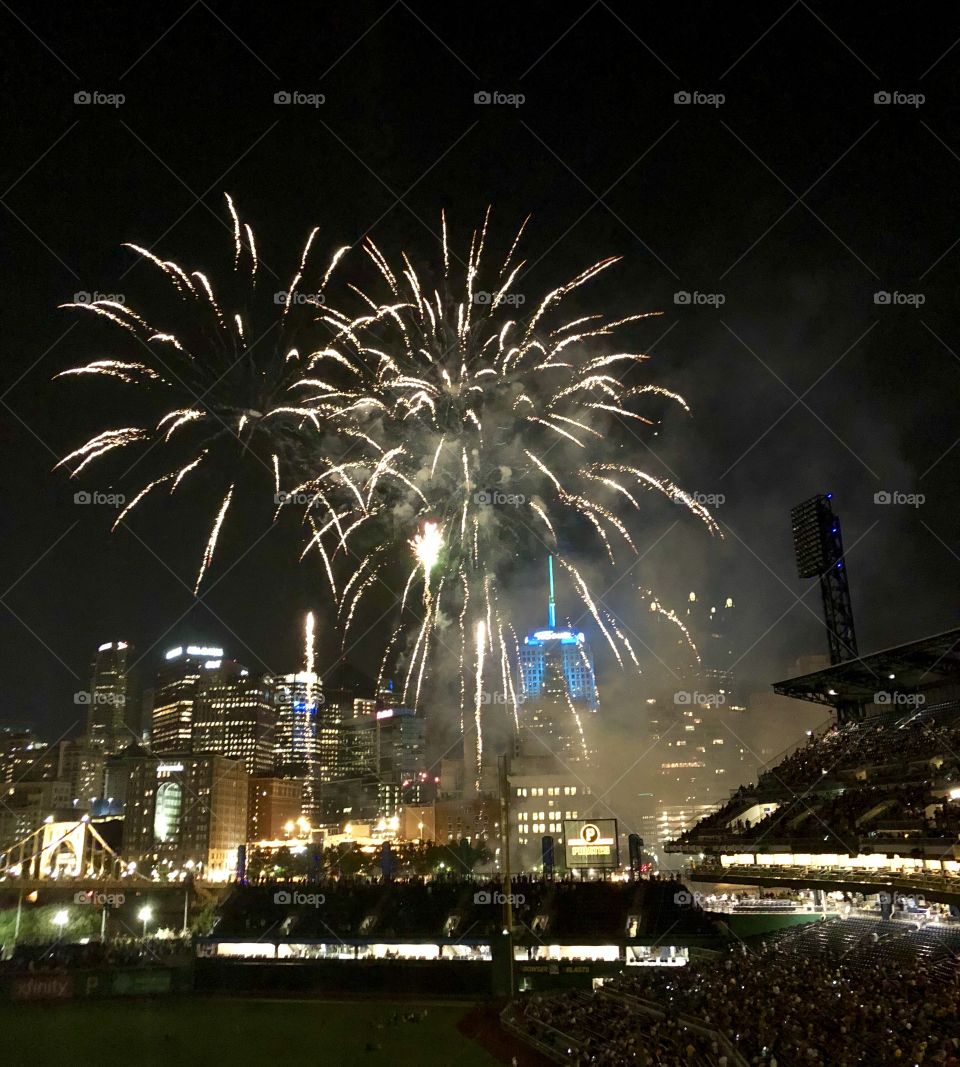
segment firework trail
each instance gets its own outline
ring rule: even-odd
[[[481,704],[492,683],[487,672],[500,672],[500,692],[511,693],[513,721],[520,722],[510,667],[517,642],[499,606],[499,591],[514,558],[553,554],[567,574],[577,596],[620,663],[638,663],[628,639],[565,548],[588,532],[612,566],[638,551],[631,529],[642,511],[645,493],[657,493],[688,509],[716,535],[720,530],[704,506],[677,486],[628,463],[602,458],[617,424],[654,426],[657,405],[669,402],[688,409],[677,393],[635,380],[646,355],[621,349],[614,339],[645,313],[610,320],[599,314],[562,317],[563,302],[618,261],[602,259],[547,294],[522,318],[515,289],[525,262],[516,258],[522,226],[500,267],[485,268],[489,214],[473,236],[461,278],[454,279],[444,218],[442,260],[436,283],[426,283],[405,253],[395,267],[369,239],[364,249],[375,269],[375,291],[351,285],[364,307],[353,317],[327,306],[320,316],[331,336],[296,389],[302,405],[362,443],[361,458],[329,467],[297,488],[314,496],[319,514],[307,513],[314,533],[310,546],[322,554],[326,570],[340,556],[354,572],[339,602],[345,642],[360,601],[384,579],[399,556],[405,557],[408,575],[400,604],[405,617],[391,637],[380,673],[402,648],[402,700],[418,705],[428,661],[440,649],[459,665],[460,721],[466,733],[474,725],[471,775],[479,782],[483,749]],[[457,620],[459,635],[450,637],[450,620]],[[413,640],[404,646],[400,633],[409,632]],[[340,513],[332,497],[346,501]]]
[[[309,708],[312,704],[314,694],[313,689],[317,677],[315,667],[315,619],[313,611],[308,611],[305,617],[304,634],[304,668],[306,675],[306,701]]]
[[[697,666],[701,666],[701,657],[689,629],[673,609],[665,608],[651,591],[640,588],[640,594],[646,597],[650,597],[649,604],[650,612],[657,614],[671,622],[679,631],[682,635],[683,641],[691,653]]]
[[[149,413],[140,424],[101,431],[57,463],[75,477],[94,461],[122,450],[139,455],[120,478],[139,478],[138,486],[114,525],[114,529],[155,490],[173,494],[188,476],[207,475],[203,491],[217,502],[193,592],[197,591],[208,570],[239,481],[274,486],[275,496],[280,494],[281,466],[293,481],[302,478],[304,469],[316,469],[326,448],[318,411],[298,404],[290,388],[301,379],[314,354],[301,340],[307,331],[316,334],[313,321],[335,267],[346,249],[340,248],[324,267],[314,267],[311,253],[317,230],[310,232],[295,273],[285,291],[266,293],[253,230],[239,219],[230,196],[226,197],[233,233],[233,274],[223,296],[203,271],[190,271],[135,244],[125,245],[161,273],[168,287],[162,295],[164,321],[173,321],[178,327],[159,328],[123,300],[106,298],[62,305],[105,321],[128,334],[129,357],[97,359],[62,372],[57,378],[105,378],[136,390],[135,403]],[[265,317],[260,304],[271,308]]]

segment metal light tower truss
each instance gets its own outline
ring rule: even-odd
[[[800,578],[819,577],[831,665],[859,658],[854,623],[853,613],[839,517],[834,513],[831,505],[832,493],[817,495],[791,509],[791,520],[798,573]],[[859,714],[859,706],[847,707],[837,704],[841,722]]]

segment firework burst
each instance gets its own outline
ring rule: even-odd
[[[394,267],[371,240],[364,248],[377,273],[375,291],[352,285],[365,310],[354,317],[327,307],[320,316],[331,337],[295,389],[302,405],[362,443],[359,457],[330,467],[297,487],[315,502],[307,511],[313,534],[309,547],[318,550],[335,593],[334,562],[339,555],[348,561],[349,579],[338,596],[345,641],[361,600],[389,575],[398,551],[406,555],[409,570],[401,598],[402,621],[388,644],[380,674],[392,669],[401,650],[402,700],[417,706],[432,655],[441,647],[459,666],[460,720],[477,780],[483,756],[483,703],[493,687],[506,695],[515,726],[520,720],[514,677],[519,642],[500,606],[501,582],[514,557],[553,554],[618,662],[640,668],[630,640],[566,549],[592,536],[611,567],[638,551],[633,532],[646,493],[657,493],[688,509],[716,535],[719,529],[704,506],[671,482],[615,458],[607,442],[617,428],[655,425],[655,406],[667,402],[688,410],[682,397],[662,387],[635,381],[646,354],[620,349],[615,338],[647,313],[609,319],[599,314],[563,315],[571,296],[617,263],[615,258],[600,260],[519,314],[524,263],[516,257],[522,226],[498,269],[485,267],[489,214],[474,234],[462,272],[454,271],[443,219],[442,268],[428,286],[405,254]],[[360,548],[371,529],[377,531],[373,548]]]
[[[137,403],[151,412],[141,424],[102,430],[58,463],[76,477],[95,460],[120,451],[132,454],[121,481],[137,480],[129,502],[117,517],[115,528],[154,491],[174,494],[186,479],[207,475],[205,491],[213,496],[212,523],[196,578],[195,593],[208,570],[238,485],[254,478],[257,485],[272,485],[279,496],[282,477],[300,478],[304,468],[321,466],[326,445],[317,409],[298,405],[290,387],[302,378],[313,355],[303,338],[314,332],[313,318],[345,248],[340,248],[324,266],[315,268],[311,254],[317,230],[310,233],[295,273],[285,290],[267,293],[252,227],[240,221],[230,196],[226,197],[233,233],[233,275],[221,294],[203,271],[190,271],[135,244],[125,246],[156,269],[166,282],[163,319],[177,325],[160,327],[120,298],[62,305],[107,322],[130,337],[128,358],[100,358],[62,372],[57,378],[105,378],[137,391]]]

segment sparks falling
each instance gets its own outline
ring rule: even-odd
[[[316,354],[300,338],[316,332],[312,323],[334,269],[347,248],[340,248],[324,267],[314,267],[311,252],[317,230],[310,232],[295,273],[285,288],[274,282],[267,293],[252,228],[240,220],[230,196],[226,197],[233,235],[233,274],[220,292],[204,271],[191,271],[136,244],[124,246],[162,275],[168,291],[153,294],[171,325],[160,328],[120,297],[61,305],[106,323],[125,334],[127,356],[94,360],[61,372],[55,377],[76,380],[102,379],[114,387],[139,390],[141,408],[153,408],[155,414],[141,425],[101,431],[57,463],[76,478],[91,462],[123,452],[131,458],[115,472],[124,484],[150,467],[156,474],[135,485],[120,520],[160,492],[172,495],[186,480],[202,479],[202,492],[223,502],[214,517],[195,583],[195,593],[209,569],[234,488],[274,487],[274,500],[281,502],[281,466],[293,481],[302,477],[305,464],[323,464],[318,410],[300,406],[291,392]]]
[[[312,540],[335,590],[331,564],[339,555],[351,573],[339,601],[345,639],[361,602],[406,557],[407,575],[400,599],[402,618],[388,645],[380,676],[389,670],[392,656],[403,679],[403,700],[417,707],[431,664],[459,664],[460,721],[466,735],[471,716],[477,728],[473,772],[478,779],[483,749],[484,693],[511,693],[513,725],[521,721],[514,683],[517,640],[500,606],[500,592],[514,560],[553,553],[578,598],[621,665],[639,665],[627,634],[566,548],[591,537],[615,576],[620,560],[638,556],[636,528],[646,494],[654,493],[689,511],[717,536],[720,530],[704,506],[670,481],[621,460],[613,443],[658,423],[658,410],[670,403],[688,411],[682,396],[637,379],[647,356],[617,343],[619,334],[650,316],[562,315],[563,304],[619,261],[603,258],[525,309],[518,232],[499,268],[485,265],[489,212],[481,228],[473,233],[465,263],[451,251],[443,218],[442,258],[434,280],[426,282],[404,253],[395,267],[371,240],[363,247],[374,273],[372,284],[352,283],[364,309],[353,317],[326,305],[321,319],[331,336],[299,386],[300,403],[356,441],[361,456],[304,481],[298,490],[315,496],[319,514],[310,517]],[[342,514],[326,520],[335,494],[343,501]]]

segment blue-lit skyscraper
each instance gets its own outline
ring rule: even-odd
[[[313,672],[303,671],[278,677],[276,689],[277,721],[275,753],[277,778],[297,778],[303,781],[303,815],[312,822],[318,822],[320,817],[319,778],[320,750],[323,734],[318,722],[318,708],[323,704],[323,694],[318,676]]]
[[[542,695],[548,660],[557,659],[565,680],[569,698],[580,706],[596,712],[598,704],[597,687],[592,652],[583,632],[568,628],[557,628],[554,589],[552,556],[549,558],[548,628],[528,632],[520,649],[521,689],[525,702],[538,699]]]

